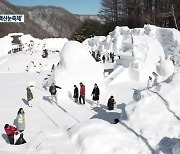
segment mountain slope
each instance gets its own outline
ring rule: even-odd
[[[43,29],[50,33],[52,36],[57,37],[65,37],[70,38],[73,32],[80,26],[82,22],[74,15],[69,12],[66,10],[60,7],[48,6],[39,6],[35,7],[24,7],[28,12],[30,16],[30,20],[31,19]]]
[[[47,6],[27,7],[21,7],[13,5],[5,0],[1,0],[0,3],[0,14],[24,14],[25,18],[25,22],[23,23],[0,23],[0,37],[2,37],[8,34],[9,33],[16,32],[21,32],[26,34],[30,34],[34,37],[42,38],[49,37],[61,37],[70,38],[72,34],[75,30],[77,28],[82,24],[82,21],[81,21],[74,15],[62,8],[58,7]]]
[[[4,0],[1,0],[0,3],[0,14],[24,14],[25,18],[25,22],[23,23],[0,23],[0,37],[2,37],[8,34],[9,33],[17,32],[21,32],[26,34],[28,33],[35,37],[41,37],[39,38],[48,37],[49,35],[49,33],[41,28],[38,24],[34,23],[29,17],[28,13],[24,10],[16,6],[11,4]]]

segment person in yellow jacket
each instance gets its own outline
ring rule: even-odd
[[[23,132],[25,128],[25,113],[23,109],[24,108],[20,108],[18,111],[17,116],[17,128],[19,132]]]

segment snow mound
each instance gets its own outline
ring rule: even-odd
[[[161,60],[159,64],[158,64],[156,69],[158,74],[162,76],[167,76],[167,77],[172,75],[174,72],[174,66],[172,62],[173,61],[167,60],[163,60],[162,62]]]
[[[71,140],[76,143],[78,143],[80,148],[81,148],[81,153],[86,154],[97,154],[95,153],[104,154],[118,154],[122,153],[125,154],[137,154],[141,151],[147,154],[149,153],[147,149],[143,146],[145,145],[140,141],[131,133],[129,133],[125,132],[125,129],[118,125],[114,125],[102,120],[98,119],[92,119],[92,120],[85,122],[79,124],[71,128],[69,132],[71,136]],[[130,146],[132,148],[126,148]],[[144,150],[141,149],[145,148],[144,149]]]
[[[73,85],[78,84],[81,82],[85,84],[85,86],[89,86],[93,88],[95,82],[99,85],[97,86],[103,87],[103,69],[102,65],[96,62],[88,51],[86,47],[80,43],[76,41],[68,41],[64,46],[60,54],[60,65],[57,67],[60,69],[57,69],[55,74],[56,82],[57,83],[61,86],[62,86],[63,90],[68,91],[73,88]]]
[[[67,42],[62,50],[61,54],[60,55],[60,62],[61,66],[68,70],[74,70],[72,69],[80,67],[82,70],[82,66],[87,64],[92,63],[93,66],[95,63],[95,61],[85,47],[80,43],[76,41],[70,41],[68,42]]]
[[[178,101],[172,101],[176,96],[178,100],[176,87],[180,85],[170,86],[172,85],[166,83],[162,83],[161,86],[161,91],[157,93],[158,92],[151,92],[151,93],[148,91],[142,92],[143,98],[137,103],[126,107],[127,114],[129,115],[129,125],[137,132],[143,134],[144,137],[148,140],[150,145],[154,148],[158,145],[158,143],[163,137],[168,135],[170,137],[177,137],[179,127],[178,120],[177,120],[172,112],[172,110],[176,112],[178,112],[174,110],[179,106],[177,102]]]

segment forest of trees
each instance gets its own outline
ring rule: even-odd
[[[141,28],[146,24],[157,25],[155,26],[170,28],[174,28],[178,29],[180,25],[180,0],[101,0],[101,6],[99,14],[104,17],[105,21],[103,24],[97,21],[89,20],[85,21],[81,28],[80,28],[74,33],[73,38],[81,42],[87,38],[92,37],[96,35],[105,35],[105,36],[111,31],[113,31],[116,26],[127,26],[130,28]]]
[[[101,0],[101,7],[100,14],[104,16],[106,20],[107,23],[111,23],[115,25],[123,26],[125,25],[129,27],[129,28],[142,27],[146,24],[150,24],[162,27],[165,27],[178,28],[179,23],[176,21],[179,21],[180,15],[179,6],[180,8],[180,1],[178,0]]]

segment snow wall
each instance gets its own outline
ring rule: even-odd
[[[64,45],[68,40],[67,38],[46,38],[42,40],[41,39],[33,38],[31,35],[27,34],[22,36],[21,35],[20,39],[24,47],[24,50],[28,50],[29,49],[28,45],[31,44],[33,50],[39,50],[43,51],[41,50],[45,49],[49,50],[54,51],[56,50],[61,51]]]
[[[129,70],[127,71],[125,76],[127,76],[131,79],[138,81],[148,81],[148,76],[152,76],[152,72],[157,72],[157,68],[158,62],[163,61],[166,59],[175,60],[176,66],[180,63],[178,60],[180,56],[180,33],[176,29],[168,28],[162,28],[151,25],[146,25],[142,28],[138,28],[130,29],[127,27],[121,27],[117,26],[114,31],[110,32],[105,38],[101,37],[95,37],[89,38],[82,43],[88,48],[90,52],[93,51],[97,52],[99,51],[102,55],[106,55],[111,52],[118,56],[118,54],[122,58],[119,63],[124,64],[128,62],[125,67],[129,66]],[[120,74],[124,74],[124,71],[121,71]],[[116,73],[116,77],[120,78]],[[173,66],[168,66],[171,67]]]
[[[2,38],[0,38],[0,56],[4,56],[9,54],[7,53],[12,50],[12,45],[11,41],[12,43],[12,38],[10,36],[6,36]]]

